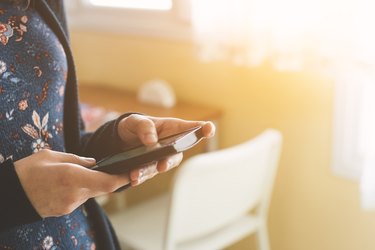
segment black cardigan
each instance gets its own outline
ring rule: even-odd
[[[85,133],[83,129],[83,123],[80,115],[77,88],[77,81],[74,63],[68,39],[63,6],[62,1],[56,0],[36,0],[31,3],[58,37],[65,51],[68,63],[68,74],[65,94],[64,111],[64,135],[66,151],[80,155],[93,157],[99,160],[104,157],[120,150],[120,139],[117,133],[117,127],[119,120],[128,114],[123,115],[116,120],[108,122],[101,127],[94,133]],[[21,185],[11,160],[6,160],[0,167],[0,197],[1,201],[0,210],[0,232],[12,227],[19,225],[26,224],[42,219],[33,207],[27,197]],[[107,250],[116,249],[120,249],[116,236],[109,221],[101,207],[96,203],[94,199],[90,199],[85,204],[87,210],[90,217],[93,222],[98,249],[103,249]]]

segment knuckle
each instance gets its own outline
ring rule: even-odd
[[[128,124],[137,124],[144,119],[144,116],[139,114],[132,114],[128,116],[123,120],[127,121]]]
[[[153,125],[152,121],[146,118],[144,118],[140,120],[139,121],[136,126],[137,130],[143,131],[147,130],[146,131],[150,129]]]
[[[70,153],[67,154],[67,155],[71,160],[75,162],[80,160],[80,157],[74,154]]]
[[[140,115],[138,114],[132,114],[128,116],[127,119],[139,119],[140,117]]]
[[[37,153],[44,155],[51,155],[52,153],[53,152],[49,149],[42,149]]]

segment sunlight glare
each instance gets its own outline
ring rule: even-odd
[[[89,0],[89,2],[93,5],[105,7],[124,8],[140,9],[157,10],[168,10],[172,9],[172,0]]]

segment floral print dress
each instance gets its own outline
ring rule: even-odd
[[[63,105],[67,71],[67,61],[63,48],[55,35],[32,6],[25,10],[8,1],[0,2],[0,138],[0,164],[8,159],[16,161],[46,148],[57,151],[64,151]],[[84,208],[80,207],[72,213],[61,217],[47,218],[31,224],[19,226],[0,233],[0,249],[95,249],[94,237],[88,217],[85,213]]]

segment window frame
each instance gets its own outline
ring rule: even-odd
[[[83,30],[97,32],[106,32],[147,36],[152,36],[185,40],[191,38],[192,30],[190,20],[190,0],[173,0],[173,5],[171,10],[153,10],[145,9],[123,8],[104,7],[90,4],[89,0],[71,0],[67,2],[68,24],[72,30]]]

